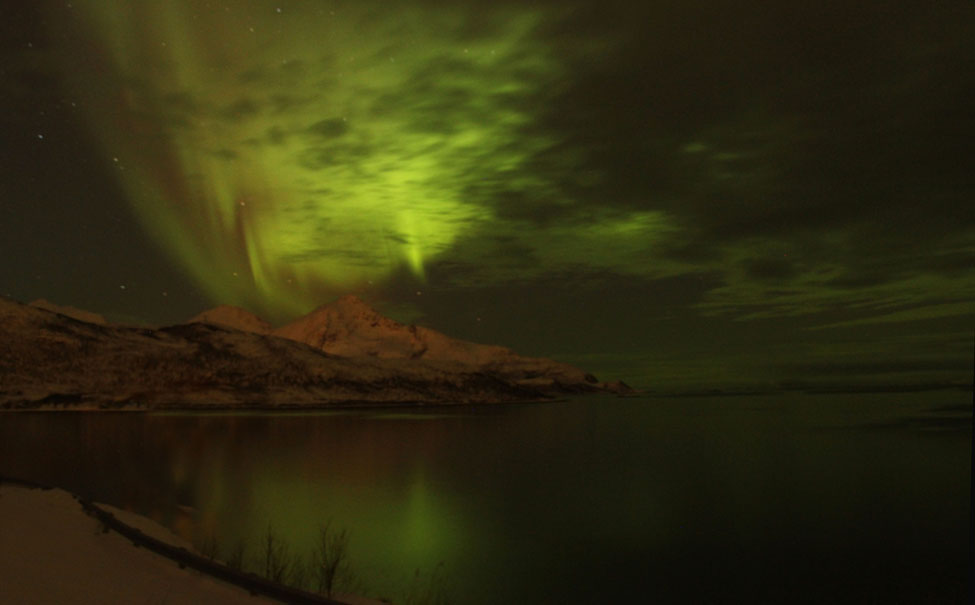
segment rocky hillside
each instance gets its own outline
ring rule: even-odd
[[[37,299],[28,304],[36,308],[42,309],[83,321],[100,325],[106,325],[107,323],[104,317],[98,314],[73,307],[56,305],[44,299]]]
[[[206,323],[259,334],[269,334],[273,329],[270,324],[256,315],[241,308],[229,305],[221,305],[212,309],[203,312],[190,319],[187,323]]]
[[[415,360],[442,367],[489,373],[519,384],[565,391],[585,391],[593,387],[618,389],[618,385],[599,385],[596,378],[575,367],[548,359],[519,356],[509,348],[480,344],[451,338],[437,331],[419,326],[402,324],[383,316],[355,296],[345,296],[332,303],[323,306],[289,324],[275,330],[273,334],[304,343],[330,354],[353,358],[368,357]]]
[[[139,405],[154,407],[302,406],[362,402],[450,403],[506,401],[536,399],[559,392],[602,389],[588,382],[583,385],[531,384],[454,362],[441,363],[403,356],[375,355],[340,357],[296,340],[199,322],[157,329],[135,328],[96,324],[0,298],[0,408],[27,408],[45,405],[62,406],[121,407]]]

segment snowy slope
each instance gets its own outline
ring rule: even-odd
[[[60,314],[69,317],[82,321],[103,325],[107,323],[104,317],[98,314],[73,307],[57,305],[44,299],[38,299],[29,303],[30,306]]]
[[[416,336],[414,329],[382,316],[355,296],[345,296],[330,304],[322,306],[297,320],[273,331],[274,335],[304,343],[331,354],[349,357],[416,358],[424,354],[425,348]]]
[[[424,327],[402,324],[381,315],[355,296],[345,296],[310,313],[274,331],[275,335],[305,343],[329,353],[351,357],[372,356],[387,358],[404,358],[454,362],[475,366],[505,362],[517,357],[513,351],[504,347],[478,344],[451,338],[441,333]]]
[[[568,391],[584,391],[596,386],[597,380],[582,370],[550,359],[523,357],[504,347],[480,344],[452,338],[429,328],[403,324],[384,317],[355,296],[345,296],[332,303],[323,306],[289,324],[275,330],[273,334],[301,342],[331,354],[349,357],[370,357],[421,360],[432,365],[443,367],[465,368],[470,371],[487,372],[517,383]],[[607,384],[597,388],[608,388]]]
[[[259,334],[266,334],[271,332],[271,325],[256,315],[241,308],[229,305],[221,305],[203,312],[190,319],[187,323],[206,323]]]

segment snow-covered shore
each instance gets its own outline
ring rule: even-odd
[[[82,504],[71,494],[62,490],[33,488],[5,482],[0,484],[0,582],[3,603],[52,603],[67,604],[112,603],[167,605],[207,603],[217,605],[274,603],[278,602],[180,565],[145,548],[138,548],[128,539],[113,531],[105,531],[101,522],[84,512]],[[135,514],[101,506],[124,524],[166,544],[192,552],[192,546],[157,523]],[[353,598],[348,602],[368,602]]]

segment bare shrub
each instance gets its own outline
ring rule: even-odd
[[[330,520],[321,527],[313,556],[313,563],[317,577],[319,592],[330,598],[339,589],[348,590],[354,582],[354,577],[351,571],[349,555],[349,536],[346,529],[338,530],[332,527],[332,521]]]
[[[289,570],[289,585],[297,589],[305,590],[309,588],[309,584],[312,577],[311,569],[312,563],[309,557],[304,557],[297,553],[293,553],[290,557],[288,564]]]
[[[218,559],[220,550],[218,542],[215,535],[211,532],[200,540],[196,547],[197,551],[204,557],[211,560]]]
[[[228,554],[226,562],[227,567],[237,571],[242,571],[244,567],[247,547],[247,542],[241,538],[230,551]]]
[[[441,561],[428,576],[423,577],[419,569],[415,570],[413,581],[403,601],[403,605],[448,605],[450,601],[447,588],[446,574],[444,565]]]
[[[275,533],[271,524],[269,522],[262,544],[262,549],[264,568],[264,577],[273,582],[280,584],[287,584],[290,568],[290,558],[288,546]]]

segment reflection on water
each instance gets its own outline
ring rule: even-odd
[[[329,519],[349,529],[355,567],[370,593],[394,597],[408,586],[415,568],[430,572],[443,560],[455,603],[605,602],[635,597],[656,602],[722,601],[851,602],[962,601],[966,571],[970,418],[963,391],[933,394],[651,399],[594,398],[524,406],[290,414],[9,414],[0,416],[0,472],[51,484],[150,516],[193,540],[213,534],[226,550],[242,539],[255,544],[269,524],[298,550],[311,549],[317,526]]]

